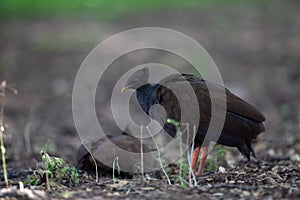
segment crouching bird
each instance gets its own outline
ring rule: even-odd
[[[112,175],[114,169],[116,174],[120,175],[122,177],[131,177],[132,173],[122,171],[123,168],[127,168],[132,165],[131,161],[133,161],[130,157],[126,156],[123,152],[113,146],[117,146],[121,149],[126,151],[130,153],[141,153],[141,141],[132,136],[128,135],[124,132],[121,134],[108,134],[105,136],[93,139],[89,139],[83,142],[83,143],[79,148],[77,155],[77,163],[76,168],[80,170],[85,171],[90,174],[95,174],[96,164],[98,170],[98,174],[103,176],[106,175]],[[143,152],[146,153],[151,152],[143,143],[142,148]],[[106,164],[101,162],[102,161],[97,160],[97,154],[106,161]],[[116,160],[115,169],[111,167]],[[144,161],[146,165],[151,165],[151,163]],[[108,167],[107,163],[112,164]],[[111,143],[115,144],[112,146],[109,144]],[[118,160],[114,159],[118,158]]]
[[[192,108],[198,106],[200,114],[198,126],[194,140],[192,160],[191,166],[195,172],[195,170],[199,157],[199,151],[200,153],[200,157],[199,166],[196,175],[201,176],[204,174],[204,168],[208,152],[208,146],[203,144],[209,125],[211,118],[211,107],[212,103],[211,96],[217,100],[222,98],[226,99],[225,120],[220,136],[216,142],[231,147],[236,147],[249,161],[251,153],[255,158],[255,155],[251,143],[259,134],[265,131],[264,123],[265,119],[264,115],[253,106],[230,92],[229,90],[219,85],[205,81],[205,80],[189,74],[175,74],[168,76],[158,83],[156,84],[150,84],[148,80],[149,78],[149,69],[145,67],[133,73],[128,79],[122,90],[123,91],[130,89],[136,90],[137,99],[144,112],[146,112],[151,118],[150,109],[153,105],[158,104],[164,108],[166,113],[167,118],[180,122],[181,114],[180,102],[170,88],[175,88],[185,95],[184,96],[190,95],[183,87],[181,92],[181,88],[180,83],[187,82],[192,88],[197,99],[197,105],[190,105]],[[175,137],[176,133],[176,128],[165,120],[163,126],[164,129],[170,136]],[[156,114],[154,118],[156,120],[161,120],[163,117]],[[220,91],[220,86],[226,94],[226,98],[224,97]],[[208,90],[208,86],[213,89]]]

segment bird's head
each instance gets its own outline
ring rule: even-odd
[[[125,86],[121,89],[122,92],[128,89],[136,89],[148,83],[149,73],[149,69],[146,67],[139,70],[138,70],[131,75],[126,82]]]

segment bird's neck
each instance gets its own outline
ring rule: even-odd
[[[155,99],[153,95],[154,95],[154,86],[148,83],[138,88],[136,91],[137,98],[139,103],[144,111],[145,112],[148,114],[149,114],[149,110],[151,106],[155,104]]]

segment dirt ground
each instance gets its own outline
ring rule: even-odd
[[[170,10],[153,13],[138,13],[125,16],[121,19],[113,20],[108,23],[100,19],[86,16],[70,18],[48,17],[33,19],[11,19],[0,22],[0,80],[6,80],[18,89],[19,95],[7,95],[4,119],[7,128],[4,140],[7,149],[7,163],[11,188],[5,188],[2,170],[0,178],[0,199],[19,199],[64,198],[115,199],[119,198],[130,199],[193,199],[300,199],[300,142],[300,52],[300,4],[292,1],[288,1],[259,7],[254,4],[223,7],[206,6],[191,10]],[[24,190],[19,190],[19,183],[35,170],[40,158],[39,153],[42,147],[47,145],[48,153],[62,158],[72,165],[76,164],[76,151],[81,143],[74,126],[71,103],[73,82],[77,71],[82,61],[92,48],[109,36],[131,28],[144,26],[156,26],[174,29],[190,36],[204,46],[216,63],[222,74],[226,86],[243,98],[257,106],[266,116],[266,133],[261,134],[254,145],[258,159],[247,163],[235,149],[228,149],[226,173],[216,172],[197,179],[197,186],[190,188],[183,188],[177,185],[168,185],[164,179],[150,176],[144,182],[139,176],[132,179],[119,179],[119,184],[114,184],[111,177],[102,177],[97,184],[94,178],[85,174],[80,174],[79,184],[71,187],[65,186],[57,190],[46,191],[45,184],[30,189],[26,185]],[[170,64],[175,61],[165,61]]]
[[[45,191],[45,184],[35,187],[34,190],[23,189],[18,191],[18,180],[26,179],[26,175],[33,173],[27,170],[10,172],[13,187],[1,190],[1,197],[5,197],[14,199],[69,198],[79,199],[83,198],[94,199],[116,199],[120,198],[127,199],[192,199],[196,198],[199,199],[298,199],[300,194],[299,164],[288,160],[282,160],[265,161],[248,163],[242,162],[236,167],[228,170],[224,173],[216,172],[197,179],[197,186],[185,188],[177,184],[169,185],[160,179],[154,178],[150,178],[143,181],[140,177],[135,177],[131,179],[119,179],[114,183],[111,177],[106,177],[100,178],[100,181],[96,184],[95,179],[85,174],[80,174],[80,181],[78,185],[71,187],[62,187],[57,190]],[[174,177],[170,179],[174,182]]]

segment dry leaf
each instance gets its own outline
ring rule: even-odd
[[[125,185],[129,182],[125,180],[121,180],[117,183],[111,184],[106,185],[109,187],[113,188],[117,188],[125,186]]]

